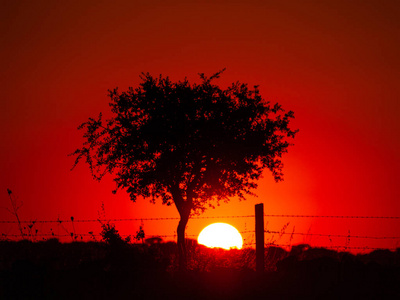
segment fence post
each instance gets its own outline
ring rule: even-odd
[[[255,224],[256,244],[256,272],[260,274],[264,273],[264,218],[263,203],[259,204],[255,204]]]

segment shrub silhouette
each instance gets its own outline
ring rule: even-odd
[[[113,224],[107,223],[103,223],[102,225],[101,223],[102,230],[100,234],[105,242],[111,246],[121,246],[127,243],[128,241],[123,239],[120,235],[118,231],[118,230],[115,229],[115,225]]]

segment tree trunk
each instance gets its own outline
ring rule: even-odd
[[[177,229],[177,243],[178,249],[179,265],[179,269],[184,272],[187,268],[187,260],[186,249],[185,236],[185,232],[186,226],[188,222],[190,213],[190,209],[185,209],[180,212],[180,220]]]
[[[184,271],[187,269],[187,259],[186,250],[185,235],[185,231],[189,218],[192,208],[192,197],[186,197],[186,201],[182,196],[183,192],[179,188],[178,186],[172,186],[170,190],[176,207],[178,211],[180,216],[180,220],[177,229],[177,242],[178,250],[179,270]]]

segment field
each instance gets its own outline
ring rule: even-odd
[[[0,299],[182,299],[283,299],[287,298],[302,299],[394,299],[400,297],[400,248],[395,252],[387,250],[377,250],[368,254],[358,255],[317,248],[311,248],[306,245],[293,246],[290,252],[277,247],[265,248],[265,272],[261,275],[255,273],[255,250],[250,248],[239,250],[210,249],[199,245],[193,240],[188,241],[188,272],[178,272],[176,254],[176,244],[171,242],[150,245],[125,243],[85,242],[60,243],[56,238],[41,242],[19,241],[0,241]]]

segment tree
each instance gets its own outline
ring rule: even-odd
[[[279,104],[272,105],[261,97],[257,86],[250,90],[247,84],[234,83],[224,90],[213,83],[223,71],[208,77],[200,73],[201,82],[192,84],[188,80],[173,82],[167,77],[160,76],[156,78],[147,73],[140,76],[141,82],[137,88],[130,88],[125,92],[119,92],[117,88],[109,91],[112,118],[103,121],[101,112],[98,118],[91,118],[77,128],[84,130],[84,145],[73,153],[76,157],[74,168],[81,159],[85,159],[94,177],[99,181],[107,173],[113,174],[117,189],[126,189],[132,201],[136,201],[139,195],[154,202],[158,200],[167,205],[175,204],[180,216],[180,220],[177,229],[180,268],[186,269],[185,229],[191,213],[198,213],[223,201],[227,202],[234,196],[244,199],[245,194],[252,194],[265,167],[270,170],[276,181],[283,180],[281,156],[287,151],[290,144],[288,140],[295,137],[296,130],[289,129],[289,122],[294,116],[293,111],[285,112]]]

